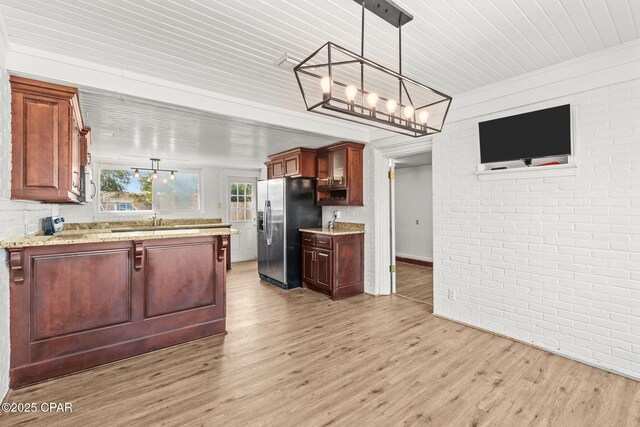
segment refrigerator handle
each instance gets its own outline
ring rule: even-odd
[[[266,199],[264,207],[264,215],[263,219],[264,223],[264,229],[266,236],[266,243],[268,246],[271,245],[272,239],[272,235],[271,212],[270,203]]]

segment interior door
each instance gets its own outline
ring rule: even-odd
[[[239,230],[240,234],[231,235],[231,261],[234,262],[253,260],[257,258],[257,233],[256,204],[257,182],[256,178],[246,177],[229,177],[229,216],[232,227]]]

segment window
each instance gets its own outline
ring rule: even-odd
[[[253,191],[253,184],[247,183],[232,182],[230,185],[230,213],[231,221],[235,222],[242,221],[252,221],[254,216]]]
[[[200,178],[198,173],[190,172],[177,172],[174,180],[170,180],[170,172],[159,172],[156,180],[150,181],[150,171],[140,171],[140,178],[135,178],[131,170],[113,169],[102,169],[100,176],[100,212],[141,212],[157,210],[162,211],[185,210],[200,210]]]

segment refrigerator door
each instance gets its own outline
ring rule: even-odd
[[[258,236],[258,273],[265,275],[269,272],[269,248],[267,244],[267,240],[268,226],[267,222],[268,218],[267,210],[268,202],[268,185],[267,181],[258,181],[257,206]]]
[[[270,244],[268,247],[269,256],[267,276],[286,285],[286,266],[285,247],[286,237],[285,233],[286,227],[286,218],[285,214],[286,210],[285,190],[286,180],[285,178],[268,180],[268,193],[270,208],[267,210],[268,214],[268,239],[270,239]]]

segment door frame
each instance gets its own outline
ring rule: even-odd
[[[389,179],[389,172],[396,171],[393,158],[433,151],[433,139],[416,138],[410,141],[404,140],[400,143],[375,146],[375,150],[379,153],[378,163],[381,169],[386,171],[386,179],[376,179],[375,192],[375,210],[377,238],[376,251],[376,259],[383,267],[377,269],[376,275],[381,277],[379,284],[381,294],[395,294],[396,271],[391,272],[387,265],[395,265],[395,243],[393,239],[395,235],[395,179]],[[382,178],[378,173],[377,177]]]

